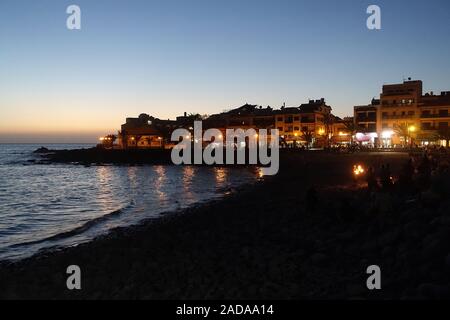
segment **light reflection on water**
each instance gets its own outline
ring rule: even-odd
[[[223,187],[223,185],[226,180],[226,170],[223,168],[214,168],[216,181],[216,185],[219,187]]]
[[[226,168],[179,166],[94,166],[88,167],[62,164],[52,165],[43,165],[29,164],[26,160],[35,157],[29,153],[37,148],[37,145],[0,145],[0,259],[21,258],[51,246],[69,246],[90,240],[99,235],[107,233],[112,228],[134,224],[143,219],[159,217],[161,213],[180,209],[196,203],[222,196],[229,189],[247,183],[253,183],[258,177],[258,172],[244,168]],[[66,233],[64,237],[51,238]],[[52,240],[41,241],[48,238]]]

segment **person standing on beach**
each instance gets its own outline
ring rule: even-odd
[[[366,176],[366,180],[368,184],[368,188],[369,192],[372,192],[377,190],[378,189],[378,185],[377,180],[375,176],[375,172],[373,167],[372,166],[368,168],[368,171]]]
[[[384,163],[381,168],[380,177],[381,185],[383,190],[385,191],[389,190],[392,186],[392,183],[390,165],[388,164],[384,165]]]

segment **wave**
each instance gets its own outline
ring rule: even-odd
[[[111,212],[102,216],[93,219],[80,226],[68,231],[57,234],[43,239],[15,244],[9,247],[11,248],[24,247],[22,246],[34,245],[50,241],[56,241],[72,237],[81,234],[94,227],[104,222],[121,215],[126,211],[135,206],[134,200],[128,205],[122,208]]]

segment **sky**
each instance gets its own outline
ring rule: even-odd
[[[354,105],[366,104],[379,95],[383,84],[401,82],[408,77],[424,80],[424,91],[450,91],[450,2],[446,0],[413,1],[409,0],[341,0],[295,0],[185,0],[181,1],[167,0],[0,0],[0,142],[95,142],[100,135],[117,132],[125,118],[147,113],[162,119],[174,118],[185,111],[212,114],[248,103],[279,108],[284,103],[289,106],[297,106],[311,99],[325,98],[337,116],[352,116]],[[370,30],[366,27],[367,7],[376,3],[381,9],[381,30]],[[72,3],[81,8],[81,30],[70,30],[66,28],[67,8]]]

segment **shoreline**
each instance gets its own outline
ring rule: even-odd
[[[406,154],[383,156],[361,154],[352,156],[340,155],[300,155],[282,162],[280,173],[238,193],[169,215],[159,220],[121,229],[91,242],[57,252],[35,256],[0,268],[0,297],[8,299],[46,298],[75,299],[299,299],[307,298],[334,299],[371,298],[377,299],[422,298],[447,295],[450,283],[446,270],[447,255],[450,251],[447,233],[450,223],[445,214],[448,203],[438,204],[437,210],[431,210],[427,199],[419,199],[413,204],[399,197],[384,193],[370,194],[360,185],[352,185],[350,176],[345,170],[355,161],[377,164],[381,161],[389,161],[395,173],[407,158]],[[380,264],[383,275],[383,291],[370,293],[365,286],[367,265]],[[82,290],[75,292],[65,289],[65,269],[72,264],[78,264],[82,271]],[[308,190],[313,184],[317,190],[318,199],[315,210],[308,209]]]
[[[84,241],[75,245],[71,245],[65,246],[56,244],[48,247],[43,248],[34,253],[21,258],[7,259],[0,260],[0,269],[5,266],[20,264],[25,263],[29,260],[39,260],[41,256],[45,257],[62,252],[68,251],[72,248],[83,246],[99,240],[106,240],[110,237],[115,237],[119,236],[123,233],[129,233],[139,229],[142,227],[152,224],[161,220],[171,220],[197,209],[222,202],[226,198],[234,195],[239,192],[250,190],[257,184],[262,182],[260,180],[256,180],[253,182],[248,182],[242,185],[230,187],[219,196],[204,200],[191,204],[186,207],[172,210],[168,210],[160,212],[158,217],[145,218],[129,225],[115,227],[107,231],[106,233],[98,235],[90,240]],[[20,245],[26,245],[49,241],[53,238],[57,238],[66,233],[72,233],[73,230],[70,231],[56,234],[45,239],[33,241],[31,243],[17,244]]]
[[[60,150],[48,149],[45,147],[40,147],[33,152],[34,155],[40,156],[41,160],[31,160],[32,163],[42,164],[43,163],[53,164],[58,163],[67,163],[81,165],[143,165],[147,164],[152,165],[174,165],[171,158],[172,149],[141,149],[137,148],[133,149],[108,149],[96,147],[77,149],[64,149]],[[280,157],[285,157],[292,156],[296,157],[301,156],[307,156],[311,154],[319,154],[341,156],[357,156],[358,153],[331,153],[322,149],[306,150],[298,148],[280,148]],[[419,149],[412,150],[406,149],[374,149],[362,152],[359,154],[403,154],[407,153],[421,154],[423,151]],[[192,163],[193,166],[215,166],[240,167],[244,165],[237,164],[232,165],[226,164],[205,165],[205,163],[199,164]],[[245,159],[248,160],[249,149],[245,149]],[[246,163],[244,166],[262,166],[260,164],[250,164]],[[234,151],[234,158],[236,159],[237,150]]]

